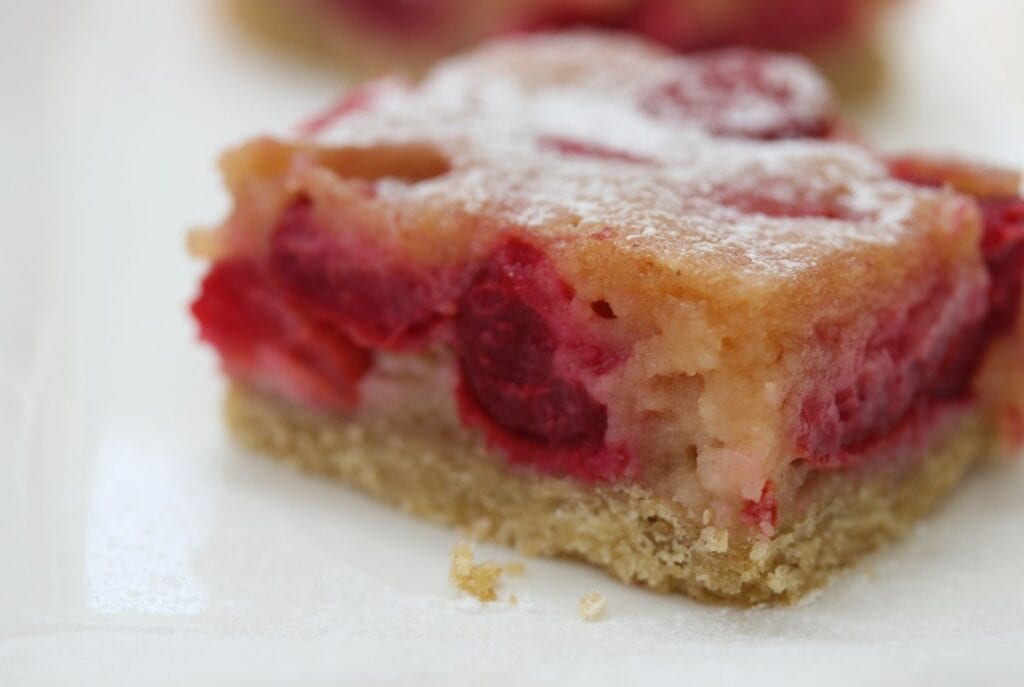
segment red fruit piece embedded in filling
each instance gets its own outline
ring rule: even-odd
[[[896,178],[919,186],[938,187],[947,185],[976,199],[982,218],[981,250],[991,279],[989,294],[989,310],[982,329],[975,338],[974,359],[964,370],[972,374],[989,341],[1005,333],[1015,325],[1019,316],[1021,293],[1024,282],[1024,198],[1018,196],[1021,178],[1017,172],[989,165],[969,162],[953,158],[934,158],[911,155],[889,159],[889,172]]]
[[[596,345],[582,345],[580,340],[570,341],[572,289],[562,282],[541,250],[514,238],[497,250],[459,300],[456,318],[456,348],[460,373],[460,404],[465,422],[482,426],[490,442],[502,448],[513,463],[527,464],[550,473],[571,475],[590,481],[612,480],[622,476],[628,467],[628,457],[623,449],[606,445],[607,414],[605,406],[594,399],[580,379],[582,373],[605,370],[617,357]]]
[[[370,355],[337,332],[308,321],[290,307],[284,296],[273,284],[262,267],[250,259],[234,258],[215,263],[203,281],[200,294],[190,308],[199,324],[201,338],[214,346],[221,355],[225,369],[232,376],[264,389],[322,408],[350,408],[356,401],[355,385],[371,363]]]
[[[921,299],[902,312],[880,312],[878,325],[860,355],[855,368],[841,368],[835,387],[803,399],[801,410],[801,429],[798,445],[812,466],[822,468],[847,466],[861,460],[876,443],[883,440],[919,410],[938,400],[962,397],[968,390],[970,375],[978,355],[977,342],[987,310],[986,293],[980,286],[959,294],[947,280],[937,280]],[[818,335],[837,346],[838,337],[827,333]]]
[[[1016,325],[1019,314],[1024,271],[1024,198],[1001,195],[1016,186],[1017,176],[997,169],[955,161],[908,157],[889,162],[892,176],[924,187],[947,184],[976,195],[982,218],[981,252],[991,279],[988,290],[959,309],[960,317],[945,328],[936,329],[933,324],[941,320],[941,307],[953,295],[952,285],[939,283],[920,303],[911,308],[902,322],[883,317],[896,324],[880,328],[870,342],[853,384],[836,391],[833,398],[818,396],[804,400],[801,417],[803,427],[799,444],[815,467],[838,467],[857,461],[893,431],[915,421],[915,414],[942,402],[955,402],[969,397],[974,376],[990,343]]]
[[[739,50],[693,58],[679,66],[675,77],[642,96],[639,107],[654,117],[694,123],[715,136],[750,138],[766,140],[796,138],[825,138],[834,131],[837,119],[827,90],[813,77],[785,58],[766,58],[755,53]]]
[[[745,500],[741,515],[744,521],[753,526],[759,528],[766,536],[772,536],[778,524],[778,502],[775,494],[773,482],[769,479],[764,485],[758,501]]]
[[[982,242],[982,249],[992,280],[990,295],[991,305],[986,331],[989,336],[997,336],[1010,330],[1015,323],[1020,309],[1021,292],[1024,279],[1024,198],[981,200],[981,205],[985,229]]]
[[[442,318],[437,309],[445,299],[437,293],[439,286],[422,271],[383,255],[381,248],[369,245],[368,241],[352,235],[342,236],[316,226],[313,219],[313,209],[309,200],[299,199],[284,212],[271,238],[269,261],[271,272],[297,304],[312,317],[329,323],[345,333],[355,342],[366,347],[403,350],[416,349]]]

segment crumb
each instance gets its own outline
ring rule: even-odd
[[[187,235],[186,244],[187,249],[191,256],[198,258],[204,258],[211,259],[217,257],[224,250],[222,234],[217,229],[208,227],[197,227],[190,230]]]
[[[714,512],[711,508],[707,508],[703,511],[702,518],[702,524],[706,526],[712,524],[714,516]]]
[[[525,574],[526,568],[522,562],[515,561],[506,563],[502,567],[504,572],[511,576],[521,576]]]
[[[702,528],[699,539],[699,544],[704,550],[714,553],[726,553],[729,549],[729,534],[728,530],[709,526]]]
[[[508,603],[512,606],[516,606],[518,603],[518,599],[517,595],[513,594],[510,594],[508,598]]]
[[[756,563],[761,564],[767,561],[771,553],[771,545],[768,541],[760,540],[752,544],[749,554],[750,560]]]
[[[451,564],[449,578],[452,584],[481,601],[485,602],[494,601],[497,597],[495,589],[496,583],[502,572],[502,566],[491,561],[475,564],[473,557],[473,550],[468,544],[461,542],[451,552]]]
[[[606,599],[600,592],[594,591],[590,591],[581,598],[579,604],[579,614],[585,621],[592,622],[597,620],[605,615],[607,604]]]
[[[780,565],[769,574],[766,581],[767,586],[775,593],[781,594],[794,585],[794,575],[789,565]]]

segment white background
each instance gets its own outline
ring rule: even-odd
[[[300,475],[276,463],[245,455],[229,444],[219,423],[220,383],[212,353],[197,346],[185,309],[201,269],[183,253],[184,227],[220,218],[227,204],[213,165],[216,151],[257,131],[283,131],[339,91],[338,75],[311,72],[267,53],[230,32],[211,0],[2,2],[0,6],[0,677],[1,685],[452,684],[626,684],[889,685],[1024,684],[1024,465],[1002,466],[979,475],[907,541],[870,559],[802,608],[743,611],[711,607],[623,586],[582,565],[528,560],[526,577],[507,579],[503,591],[519,594],[520,605],[481,608],[448,590],[447,556],[456,534],[400,515],[348,490]],[[855,115],[871,137],[887,147],[928,147],[972,153],[1024,167],[1024,3],[1019,0],[908,0],[885,29],[890,78],[878,98]],[[592,587],[608,596],[608,617],[592,625],[577,619],[577,599]],[[501,561],[516,558],[509,550],[478,546],[478,553]]]

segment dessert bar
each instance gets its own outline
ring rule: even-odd
[[[490,0],[483,2],[476,0],[229,0],[232,13],[244,25],[291,47],[333,57],[349,68],[373,69],[391,65],[418,66],[496,35],[532,31],[546,31],[588,27],[639,34],[682,52],[732,46],[782,50],[800,50],[823,56],[837,52],[849,58],[863,42],[883,0]]]
[[[1024,435],[1020,293],[1024,262],[1024,208],[1016,173],[946,158],[886,158],[849,136],[819,75],[801,59],[735,49],[682,58],[638,39],[566,33],[504,39],[442,63],[418,82],[389,77],[358,86],[291,137],[255,139],[228,152],[221,163],[234,208],[219,228],[192,235],[192,249],[211,263],[193,308],[202,339],[216,348],[230,383],[226,412],[230,429],[245,445],[348,482],[409,511],[534,554],[576,556],[652,588],[744,604],[795,599],[908,526],[943,499],[977,461],[1018,445]]]

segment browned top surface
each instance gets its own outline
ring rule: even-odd
[[[951,192],[922,189],[890,179],[883,163],[859,144],[805,137],[766,141],[758,137],[796,128],[809,130],[834,120],[828,89],[812,69],[799,59],[732,53],[702,58],[678,58],[630,39],[578,34],[509,39],[443,63],[416,85],[390,79],[366,85],[343,114],[323,123],[309,139],[293,142],[301,149],[315,148],[336,174],[377,177],[373,197],[358,201],[338,175],[304,175],[315,196],[336,195],[348,214],[374,215],[405,243],[430,252],[449,241],[464,243],[466,234],[518,229],[573,255],[595,269],[595,255],[607,254],[611,264],[643,266],[661,287],[728,300],[846,300],[848,306],[903,283],[912,275],[957,263],[979,264],[973,203]]]

